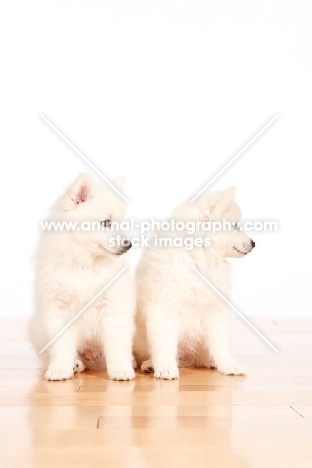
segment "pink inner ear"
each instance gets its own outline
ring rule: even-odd
[[[88,199],[88,189],[86,185],[82,185],[79,190],[79,191],[76,196],[75,203],[77,205],[84,202]]]

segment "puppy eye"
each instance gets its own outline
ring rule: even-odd
[[[107,220],[102,220],[101,223],[101,225],[105,227],[110,228],[112,223],[110,219],[105,219]]]
[[[234,229],[235,233],[237,231],[239,231],[239,227],[238,223],[235,223],[234,225]]]

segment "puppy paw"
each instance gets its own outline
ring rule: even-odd
[[[73,371],[75,375],[77,373],[83,372],[86,368],[82,361],[78,359],[75,360]]]
[[[145,362],[144,360],[141,366],[141,370],[146,373],[150,373],[154,372],[154,370],[153,365],[151,360],[146,360]]]
[[[73,370],[71,369],[64,369],[57,367],[49,367],[45,374],[45,379],[48,380],[55,381],[66,380],[72,377],[73,377]]]
[[[235,360],[231,360],[217,365],[217,368],[220,373],[227,375],[245,375],[245,370],[243,366],[238,362]]]
[[[134,379],[135,375],[133,368],[128,369],[121,370],[115,369],[117,370],[111,369],[107,370],[109,378],[113,380],[117,380],[122,381],[130,380]]]
[[[215,361],[210,357],[207,362],[207,368],[214,369],[218,368],[217,367]]]
[[[177,367],[168,368],[170,367],[167,368],[155,369],[154,376],[155,377],[159,379],[171,380],[180,378],[179,377],[179,371]]]

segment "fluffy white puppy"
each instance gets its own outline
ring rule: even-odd
[[[243,257],[252,250],[255,244],[236,224],[241,220],[241,211],[234,200],[235,189],[231,187],[223,191],[203,194],[192,203],[188,201],[178,207],[173,214],[174,221],[199,221],[203,222],[228,220],[233,228],[213,233],[202,230],[194,233],[193,237],[202,238],[204,245],[188,250],[182,247],[155,247],[161,237],[181,237],[182,232],[158,232],[156,241],[149,247],[145,249],[137,269],[137,331],[134,343],[134,353],[144,371],[153,372],[156,378],[171,379],[179,378],[179,367],[216,367],[221,373],[229,375],[242,375],[245,369],[230,355],[231,327],[231,311],[224,301],[191,269],[192,265],[228,299],[230,292],[230,267],[226,257]],[[203,239],[210,238],[208,243]]]
[[[89,173],[82,173],[70,186],[51,208],[48,221],[70,222],[77,223],[78,230],[46,231],[41,233],[39,244],[35,256],[35,309],[30,324],[30,334],[36,348],[40,350],[126,265],[126,252],[131,246],[130,241],[125,242],[126,247],[111,246],[110,239],[119,235],[124,238],[124,234],[109,229],[113,221],[121,221],[126,213],[126,204],[110,187],[97,183]],[[117,380],[129,380],[134,378],[134,371],[132,365],[132,344],[134,328],[135,296],[134,282],[127,268],[81,316],[74,321],[42,354],[48,367],[45,376],[47,380],[65,380],[86,368],[106,368],[110,378]],[[120,190],[124,183],[124,178],[114,180],[115,187]],[[89,229],[93,221],[100,223],[95,230]]]

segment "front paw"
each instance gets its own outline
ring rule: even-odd
[[[128,368],[130,369],[108,369],[107,371],[109,378],[113,380],[124,381],[130,380],[134,379],[135,375],[133,368]]]
[[[233,359],[219,363],[217,366],[218,371],[223,374],[228,375],[245,375],[245,370],[243,366],[240,363]]]
[[[59,367],[49,367],[45,374],[45,378],[46,380],[55,381],[66,380],[72,377],[73,377],[73,369],[67,369]]]
[[[178,379],[179,377],[179,372],[178,367],[171,367],[167,366],[169,367],[155,368],[154,377],[161,379],[169,380]]]

